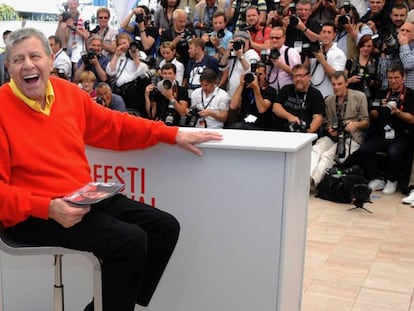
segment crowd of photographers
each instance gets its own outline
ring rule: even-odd
[[[361,165],[370,181],[369,187],[387,194],[394,193],[399,185],[402,192],[409,192],[409,175],[399,173],[411,171],[414,115],[414,23],[414,0],[369,0],[365,1],[323,0],[201,0],[192,9],[180,7],[180,0],[161,0],[158,6],[152,7],[151,3],[134,7],[121,22],[119,30],[109,26],[110,11],[104,7],[97,10],[97,26],[91,29],[91,23],[82,19],[78,10],[79,0],[68,0],[66,11],[60,18],[56,35],[48,38],[56,57],[54,73],[81,85],[84,71],[95,75],[94,85],[107,92],[105,101],[91,91],[98,101],[111,108],[111,97],[116,97],[117,104],[112,106],[146,118],[164,121],[167,125],[304,132],[318,133],[318,139],[312,149],[311,185],[316,187],[330,167]],[[404,202],[414,204],[414,191]]]

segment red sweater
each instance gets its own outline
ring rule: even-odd
[[[160,142],[174,144],[178,127],[168,127],[161,122],[155,122],[105,108],[93,102],[87,93],[79,89],[77,85],[61,79],[51,78],[55,94],[55,100],[49,116],[36,112],[15,96],[7,83],[0,88],[1,107],[0,121],[0,221],[7,227],[17,224],[32,216],[48,220],[48,208],[51,199],[60,197],[75,190],[91,180],[90,169],[85,153],[85,144],[98,147],[116,150],[125,150],[148,147]]]

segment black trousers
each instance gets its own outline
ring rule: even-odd
[[[81,222],[70,228],[64,228],[53,220],[44,220],[33,217],[9,229],[10,233],[20,241],[41,246],[61,246],[73,249],[93,252],[102,262],[102,285],[103,311],[134,311],[135,302],[144,306],[148,305],[177,242],[180,228],[178,222],[174,217],[167,213],[142,203],[131,200],[120,194],[113,197],[93,205],[90,212],[86,214]]]

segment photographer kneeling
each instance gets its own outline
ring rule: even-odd
[[[336,71],[331,77],[331,81],[334,92],[334,94],[327,97],[325,101],[326,107],[327,135],[318,139],[312,148],[311,159],[311,169],[310,173],[311,179],[311,188],[315,187],[320,183],[328,169],[333,167],[335,163],[344,163],[347,158],[359,148],[363,137],[363,130],[369,126],[368,104],[365,93],[347,88],[347,79],[346,74],[342,71]]]
[[[373,101],[370,114],[376,125],[372,137],[361,145],[360,151],[363,168],[367,179],[371,180],[368,186],[374,191],[381,190],[385,194],[392,194],[396,191],[400,175],[404,165],[404,156],[407,151],[412,140],[412,132],[414,121],[414,90],[405,86],[404,81],[404,70],[401,65],[396,64],[389,68],[387,72],[389,87],[386,91],[382,92],[381,101]],[[380,176],[381,172],[379,166],[377,152],[385,152],[387,157],[385,171],[385,176]],[[380,178],[385,177],[386,182]]]
[[[163,121],[168,125],[179,125],[181,117],[185,117],[189,102],[186,88],[180,86],[175,79],[176,75],[176,66],[171,63],[166,63],[161,69],[161,76],[162,80],[156,85],[152,83],[146,86],[145,91],[145,106],[150,119]]]

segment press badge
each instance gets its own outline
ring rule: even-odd
[[[251,114],[250,114],[243,120],[247,123],[255,123],[257,119],[257,117]]]
[[[391,127],[389,125],[385,125],[387,126],[384,126],[385,134],[385,139],[390,140],[394,139],[395,137],[395,130]]]

